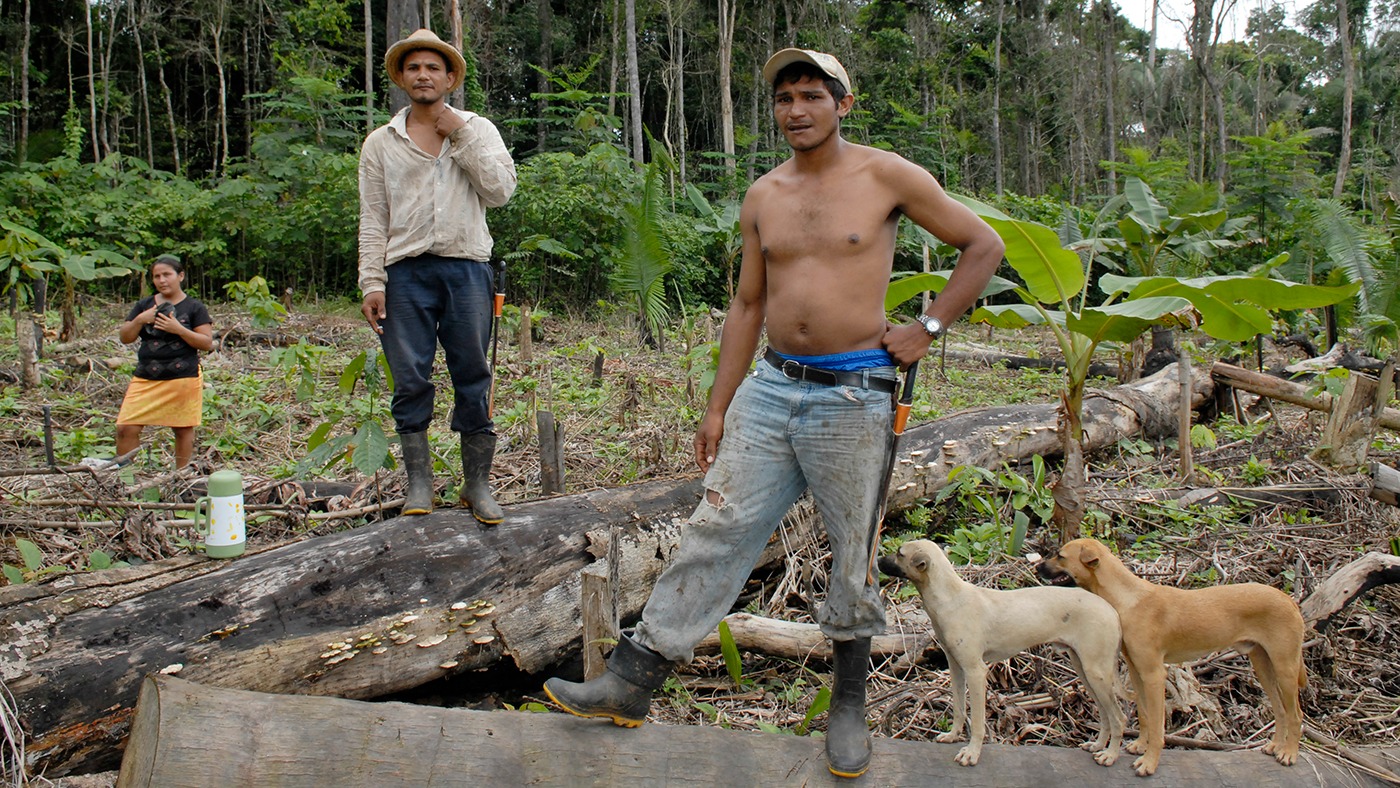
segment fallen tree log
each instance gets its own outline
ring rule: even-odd
[[[610,532],[620,528],[619,619],[634,620],[678,539],[680,525],[701,497],[700,480],[661,481],[507,506],[505,524],[485,531],[461,510],[444,510],[311,539],[224,562],[181,557],[130,568],[63,577],[47,584],[0,588],[0,677],[12,692],[28,738],[27,765],[52,776],[108,768],[116,761],[144,673],[166,669],[209,685],[272,692],[370,698],[408,689],[456,672],[482,668],[508,657],[525,673],[544,672],[580,649],[580,570],[606,553]],[[949,471],[962,464],[992,467],[1058,454],[1055,405],[1024,405],[967,411],[906,431],[891,486],[891,512],[926,499],[946,484]],[[1135,434],[1170,434],[1180,393],[1174,366],[1131,385],[1085,393],[1085,446],[1089,451]],[[817,538],[811,516],[789,517],[797,530],[771,542],[767,560],[777,560],[786,545]],[[1192,388],[1194,402],[1208,400],[1210,376],[1199,373]],[[468,606],[479,600],[490,604],[490,613]]]
[[[1371,487],[1369,491],[1369,497],[1393,506],[1400,506],[1400,471],[1377,462],[1371,462],[1368,471],[1371,481]]]
[[[1099,505],[1104,508],[1126,514],[1142,504],[1172,502],[1181,507],[1195,507],[1245,505],[1280,505],[1303,506],[1315,509],[1337,504],[1342,500],[1342,490],[1326,479],[1312,479],[1290,484],[1253,487],[1214,487],[1147,489],[1136,490],[1099,499]]]
[[[832,654],[831,643],[816,624],[785,621],[742,613],[734,613],[724,619],[738,648],[743,651],[759,652],[771,656],[801,661],[811,659],[829,662]],[[915,659],[941,653],[941,650],[928,634],[910,632],[872,637],[871,653],[874,658],[910,656]],[[704,638],[696,647],[695,651],[700,654],[718,653],[722,645],[717,630]]]
[[[1305,621],[1313,625],[1320,631],[1324,631],[1331,619],[1357,597],[1374,587],[1387,584],[1400,583],[1400,556],[1371,552],[1348,564],[1323,581],[1299,606]]]
[[[1222,362],[1215,362],[1211,368],[1211,375],[1223,384],[1266,397],[1301,406],[1315,411],[1331,413],[1334,397],[1325,392],[1315,395],[1311,394],[1308,388],[1271,375],[1253,372],[1240,367]],[[1377,425],[1400,432],[1400,410],[1386,407],[1378,417]]]
[[[631,730],[567,715],[452,709],[397,703],[370,703],[330,698],[290,697],[208,687],[164,676],[145,680],[118,788],[202,788],[213,785],[345,786],[578,785],[845,785],[827,771],[821,738],[706,727],[650,724]],[[974,770],[956,765],[954,755],[961,745],[896,740],[876,735],[867,783],[889,786],[972,784],[1032,788],[1053,780],[1067,785],[1132,781],[1132,755],[1123,755],[1107,770],[1080,749],[988,744]],[[1359,770],[1304,750],[1291,768],[1256,750],[1217,752],[1167,750],[1153,779],[1154,786],[1230,785],[1309,786],[1378,786],[1384,783]]]
[[[1000,365],[1008,369],[1037,369],[1061,371],[1067,368],[1063,359],[1009,355],[990,348],[958,344],[941,353],[943,357],[949,360],[972,362],[988,366]],[[1090,364],[1087,373],[1090,378],[1099,377],[1122,380],[1122,370],[1116,365],[1095,362]]]

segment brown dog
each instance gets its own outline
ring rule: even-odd
[[[1090,539],[1077,539],[1063,546],[1056,555],[1043,561],[1036,570],[1045,579],[1059,583],[1071,582],[1106,599],[1117,611],[1121,622],[1124,656],[1136,691],[1140,737],[1124,749],[1139,755],[1133,766],[1139,776],[1152,775],[1157,768],[1164,742],[1165,712],[1165,664],[1185,662],[1229,647],[1248,655],[1275,715],[1273,740],[1262,749],[1287,766],[1297,761],[1302,725],[1299,692],[1307,683],[1302,661],[1304,623],[1296,603],[1282,591],[1253,582],[1189,590],[1157,585],[1135,576],[1103,543]]]

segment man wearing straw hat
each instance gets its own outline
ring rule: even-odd
[[[487,483],[497,441],[488,405],[492,371],[486,358],[493,313],[494,281],[490,260],[493,242],[485,218],[485,208],[504,206],[517,187],[514,162],[495,126],[481,115],[447,106],[445,99],[464,79],[466,64],[461,52],[423,28],[389,48],[384,61],[389,77],[408,94],[411,104],[365,138],[360,159],[359,285],[363,295],[362,312],[379,338],[395,382],[392,409],[409,480],[404,515],[427,514],[433,506],[432,456],[426,432],[433,412],[432,366],[437,344],[441,342],[455,392],[451,428],[460,434],[464,481],[458,498],[482,524],[495,525],[504,519]]]

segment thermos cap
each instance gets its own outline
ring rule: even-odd
[[[209,475],[207,483],[207,494],[212,497],[219,497],[241,495],[243,491],[241,473],[231,470],[220,470]]]

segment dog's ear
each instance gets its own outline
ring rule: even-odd
[[[928,558],[919,557],[914,563],[914,569],[922,574],[927,574],[928,568]]]
[[[1081,563],[1086,567],[1092,570],[1096,568],[1100,560],[1098,556],[1086,556],[1081,558]]]

